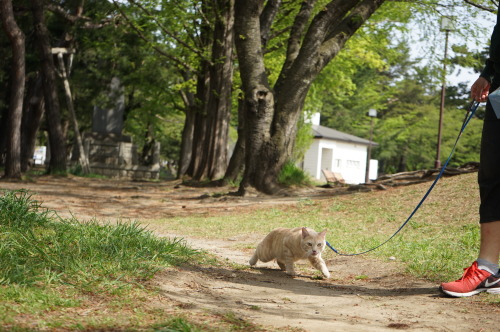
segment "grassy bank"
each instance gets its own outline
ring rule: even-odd
[[[153,309],[146,305],[156,294],[154,287],[147,287],[148,281],[161,269],[177,265],[187,261],[200,264],[207,258],[204,254],[188,247],[179,239],[160,239],[136,223],[101,224],[96,221],[81,223],[75,219],[63,220],[53,213],[44,209],[26,191],[4,192],[0,199],[0,330],[28,331],[42,329],[82,330],[104,329],[119,325],[125,329],[135,329],[145,325],[173,331],[195,331],[201,329],[185,320]],[[97,303],[101,305],[106,314],[92,315]]]

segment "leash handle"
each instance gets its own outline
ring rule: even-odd
[[[377,249],[388,242],[398,234],[408,223],[416,212],[417,212],[429,195],[438,181],[442,176],[456,149],[459,140],[462,134],[470,121],[473,117],[480,103],[473,100],[468,106],[466,115],[461,128],[450,153],[446,161],[442,167],[438,175],[431,185],[429,189],[403,224],[399,227],[395,233],[386,240],[378,245],[370,249],[357,253],[345,254],[347,253],[341,253],[336,249],[326,240],[326,245],[337,254],[343,256],[355,256],[365,254],[369,252],[373,251]]]

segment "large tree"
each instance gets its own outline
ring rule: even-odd
[[[212,111],[209,117],[213,118],[212,131],[211,137],[214,139],[210,149],[211,152],[209,156],[206,168],[206,173],[209,178],[214,179],[222,177],[226,170],[228,163],[228,141],[230,118],[232,106],[232,94],[234,59],[233,60],[234,40],[234,0],[227,1],[219,1],[220,14],[216,21],[214,32],[214,41],[212,51],[212,55],[217,65],[213,67],[211,77],[213,77],[212,84],[212,94],[209,100],[209,109]]]
[[[268,23],[260,18],[265,9],[266,2],[261,0],[237,0],[235,4],[235,15],[236,45],[246,106],[246,159],[244,177],[239,190],[243,195],[249,187],[254,187],[258,190],[267,193],[275,193],[279,188],[277,181],[279,173],[292,154],[298,123],[307,93],[313,81],[321,71],[339,52],[347,41],[382,4],[385,0],[333,0],[322,5],[319,11],[315,7],[318,1],[314,0],[302,1],[293,23],[287,45],[286,57],[275,85],[271,86],[264,62],[262,47],[261,30]],[[268,1],[267,5],[279,6],[282,1]]]
[[[178,177],[188,176],[198,180],[217,179],[223,176],[227,166],[227,146],[232,97],[234,30],[234,0],[210,0],[164,2],[156,0],[143,1],[129,0],[127,5],[114,0],[114,4],[137,34],[153,49],[166,59],[167,65],[175,69],[178,80],[177,87],[182,100],[185,117],[178,167]]]
[[[66,173],[66,155],[65,138],[61,123],[60,105],[58,97],[58,91],[56,85],[56,70],[53,57],[51,50],[50,35],[46,25],[44,9],[45,9],[43,0],[32,0],[32,7],[34,27],[35,34],[37,41],[41,66],[42,82],[45,104],[50,146],[50,159],[48,172],[53,173]]]
[[[229,125],[232,102],[233,58],[234,33],[233,29],[234,21],[234,0],[203,1],[204,12],[209,14],[213,21],[205,23],[202,33],[206,35],[202,39],[207,41],[210,56],[208,61],[201,61],[202,75],[198,76],[198,84],[201,89],[200,98],[194,109],[194,115],[196,119],[192,130],[193,134],[190,147],[191,151],[190,167],[187,168],[187,174],[192,176],[197,180],[209,179],[214,180],[223,177],[228,163],[227,150]],[[181,156],[181,165],[186,163],[185,156]],[[186,122],[186,126],[190,126],[191,122]],[[182,137],[190,141],[189,137]]]
[[[10,40],[12,47],[11,91],[8,118],[7,154],[6,163],[5,176],[11,178],[17,178],[21,176],[21,124],[25,83],[25,38],[23,33],[17,24],[15,19],[11,0],[0,0],[0,19],[4,30]]]

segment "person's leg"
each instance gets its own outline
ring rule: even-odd
[[[441,284],[441,290],[446,294],[455,297],[465,297],[474,295],[482,292],[486,292],[496,294],[500,294],[500,273],[498,264],[500,257],[500,221],[493,221],[491,222],[484,222],[480,224],[480,246],[478,258],[465,272],[461,278],[453,282],[445,283]]]
[[[466,269],[462,277],[457,281],[441,284],[441,290],[450,296],[461,297],[474,295],[485,291],[491,293],[500,294],[500,274],[498,270],[498,265],[500,250],[500,120],[496,118],[490,102],[487,102],[481,142],[480,163],[478,175],[478,181],[481,201],[479,214],[480,218],[480,246],[478,258],[470,267]],[[492,91],[500,85],[494,84]]]
[[[487,102],[482,134],[480,156],[480,163],[478,175],[478,180],[481,202],[479,213],[480,213],[480,249],[478,259],[483,260],[498,265],[500,249],[500,119],[497,118],[490,102]],[[491,87],[491,92],[498,88],[500,84],[495,81]]]
[[[481,224],[481,237],[479,257],[494,263],[498,263],[500,256],[500,221],[495,221]]]
[[[482,259],[494,264],[498,264],[500,257],[500,221],[495,221],[493,222],[483,223],[479,225],[481,225],[480,234],[481,238],[480,245],[480,249],[478,259]]]

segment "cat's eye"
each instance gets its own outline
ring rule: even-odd
[[[323,245],[320,243],[316,246],[321,247]]]
[[[307,244],[308,246],[312,246],[312,243],[308,242]]]

